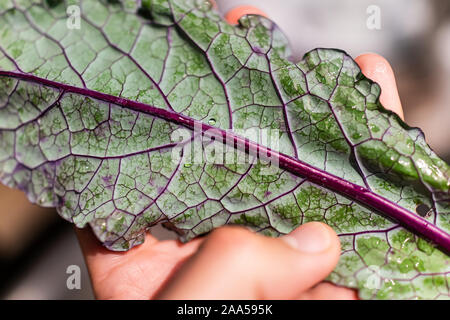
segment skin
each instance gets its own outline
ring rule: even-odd
[[[351,289],[339,287],[323,281],[337,264],[340,253],[340,244],[338,236],[329,226],[318,222],[311,222],[301,226],[288,235],[278,238],[269,238],[251,232],[241,227],[227,226],[216,229],[207,236],[183,244],[176,240],[160,241],[148,233],[145,243],[126,252],[110,252],[101,245],[89,229],[75,229],[88,267],[95,296],[99,299],[353,299],[357,299],[357,292]],[[356,61],[365,75],[381,85],[382,91],[380,99],[383,105],[403,117],[403,112],[393,71],[387,60],[377,54],[369,53],[357,57]],[[243,14],[258,14],[266,16],[262,11],[254,7],[245,6],[231,9],[225,16],[228,22],[234,25]]]

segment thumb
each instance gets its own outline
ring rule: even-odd
[[[302,293],[323,280],[334,268],[339,258],[340,252],[340,245],[338,237],[332,229],[323,223],[311,222],[300,227],[287,236],[276,238],[265,237],[237,227],[225,227],[215,230],[206,240],[195,255],[191,257],[159,295],[158,299],[290,299],[298,297]]]

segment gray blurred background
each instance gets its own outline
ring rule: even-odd
[[[442,157],[450,163],[450,1],[445,0],[247,0],[216,0],[219,10],[224,13],[235,6],[246,4],[256,6],[264,11],[284,30],[291,42],[294,55],[299,58],[306,52],[317,47],[331,47],[343,49],[355,57],[364,52],[375,52],[384,56],[390,61],[395,72],[407,123],[422,128],[430,145]],[[53,210],[41,209],[28,203],[24,196],[19,192],[0,186],[0,299],[93,299],[87,271],[72,227],[57,216]],[[69,265],[78,265],[81,270],[81,289],[69,290],[66,285],[67,276],[66,271]],[[380,29],[367,28],[367,21],[375,11],[367,12],[368,8],[379,10],[381,21]],[[172,236],[158,229],[157,233],[163,238]]]

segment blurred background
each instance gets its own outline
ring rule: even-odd
[[[219,10],[223,13],[238,5],[253,5],[264,11],[284,30],[291,42],[294,56],[300,59],[305,52],[317,47],[330,47],[343,49],[354,57],[366,52],[375,52],[389,59],[395,72],[407,123],[422,128],[429,143],[438,155],[450,163],[450,1],[445,0],[246,0],[216,0]],[[21,192],[0,186],[0,299],[93,299],[87,271],[72,226],[58,217],[54,210],[40,208],[29,203]],[[79,265],[81,272],[81,289],[69,290],[65,284],[70,275],[65,272],[70,265]],[[161,238],[174,237],[159,228],[154,231]]]

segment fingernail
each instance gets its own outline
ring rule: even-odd
[[[295,249],[302,252],[309,253],[318,253],[322,252],[326,250],[330,247],[331,243],[331,235],[328,227],[321,223],[316,222],[312,222],[301,226],[289,234],[281,238]]]

